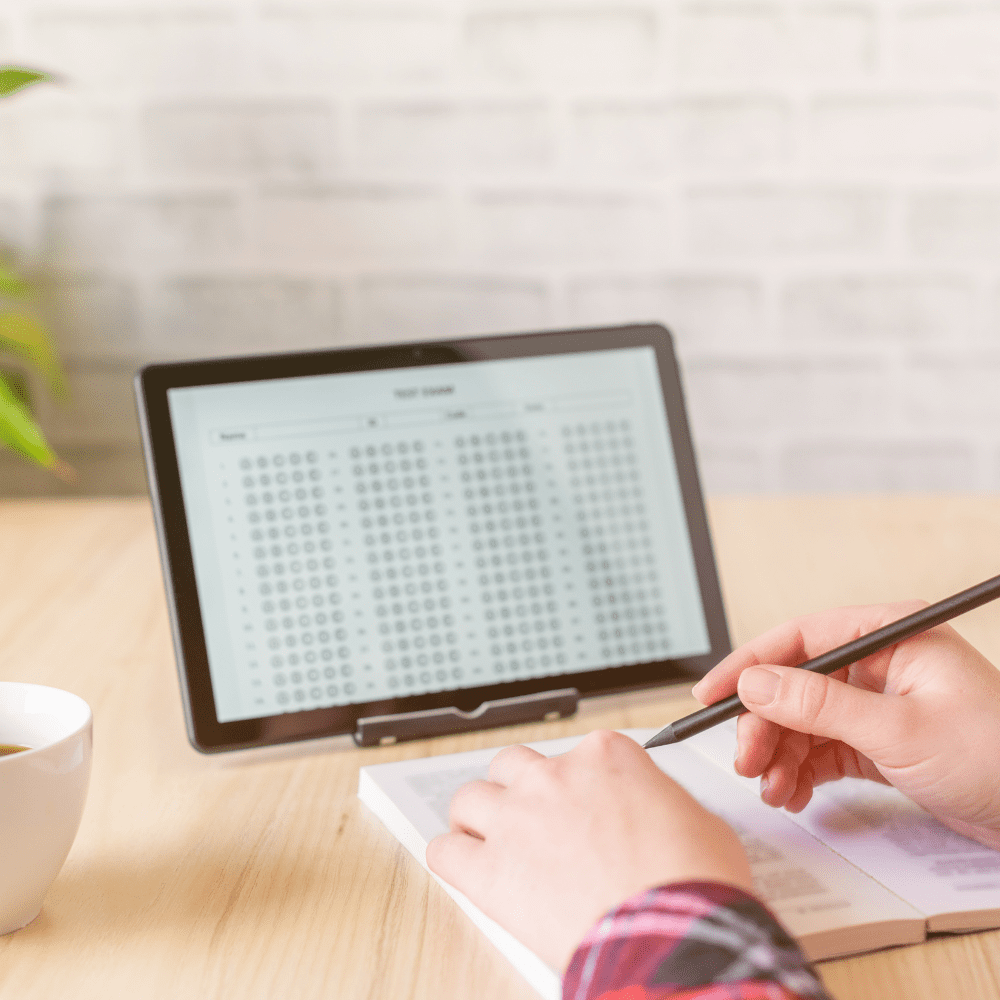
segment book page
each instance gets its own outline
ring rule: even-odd
[[[862,779],[844,779],[818,787],[810,804],[799,815],[786,814],[806,830],[928,916],[929,930],[967,930],[1000,924],[1000,854],[950,830],[894,788]],[[739,778],[732,769],[736,735],[735,720],[694,737],[688,743],[746,787],[757,788],[758,780]]]
[[[779,917],[812,960],[897,944],[917,942],[924,939],[924,919],[913,907],[824,846],[788,816],[763,804],[755,792],[739,786],[690,747],[676,745],[653,749],[650,753],[656,763],[704,806],[725,820],[738,834],[750,860],[756,892]]]
[[[655,762],[703,804],[734,827],[749,855],[758,893],[799,940],[810,959],[822,958],[924,939],[924,920],[915,910],[821,844],[789,818],[761,804],[755,795],[742,789],[690,748],[675,746],[651,751]],[[468,781],[487,777],[489,762],[499,749],[488,750],[374,766],[362,769],[361,797],[393,828],[384,815],[389,802],[404,818],[413,834],[409,842],[393,830],[423,865],[426,842],[448,829],[448,807],[455,790]],[[444,886],[528,979],[522,954],[518,959],[510,953],[511,938],[449,887]],[[534,748],[550,756],[570,750],[581,736],[533,744]],[[652,735],[654,730],[632,730],[627,734],[640,742]],[[382,792],[385,800],[380,805],[366,783]],[[533,983],[546,996],[552,984],[543,989]]]

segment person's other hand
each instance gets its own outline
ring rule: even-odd
[[[594,731],[569,753],[550,759],[523,745],[503,749],[492,761],[488,781],[474,781],[457,790],[450,807],[450,832],[432,840],[427,849],[428,866],[561,973],[566,968],[578,943],[599,917],[640,891],[665,884],[693,880],[719,881],[753,891],[748,861],[735,833],[656,767],[646,751],[628,737],[612,732]]]
[[[694,687],[695,696],[706,706],[737,692],[749,712],[739,717],[736,772],[748,777],[761,776],[761,798],[768,804],[798,812],[809,802],[814,786],[847,776],[863,777],[895,786],[949,827],[990,847],[1000,848],[1000,672],[948,625],[941,625],[828,676],[797,670],[794,666],[924,607],[925,602],[914,602],[843,608],[805,616],[776,627],[727,656]]]

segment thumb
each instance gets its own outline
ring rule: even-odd
[[[898,696],[869,692],[824,675],[792,667],[770,665],[746,668],[738,678],[738,694],[743,704],[756,715],[798,732],[842,741],[877,762],[885,749],[898,744],[903,733],[903,711]]]

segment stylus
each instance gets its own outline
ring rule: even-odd
[[[958,593],[803,663],[799,668],[823,674],[829,674],[905,640],[1000,597],[1000,575]],[[748,710],[735,694],[668,725],[643,745],[645,750],[676,743],[739,715]]]

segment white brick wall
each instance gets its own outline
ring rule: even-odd
[[[42,207],[43,251],[56,266],[75,269],[94,268],[124,270],[135,263],[186,265],[226,261],[234,251],[239,254],[246,241],[237,199],[227,191],[181,192],[58,196],[46,201]]]
[[[41,279],[44,309],[66,358],[75,400],[63,411],[39,394],[40,413],[61,451],[81,469],[81,491],[116,492],[143,488],[128,382],[136,366],[148,360],[643,320],[661,320],[676,334],[706,486],[711,491],[1000,489],[1000,27],[1000,7],[956,0],[60,0],[5,0],[0,8],[0,60],[36,64],[63,74],[62,86],[37,88],[0,107],[0,237]],[[50,489],[44,478],[0,455],[0,493]]]
[[[849,347],[898,343],[931,346],[946,352],[968,342],[975,327],[975,295],[971,281],[966,277],[934,274],[900,275],[868,272],[849,276],[792,278],[786,283],[782,299],[782,331],[789,344],[831,346],[841,343]]]
[[[615,324],[625,315],[656,317],[670,317],[670,328],[688,356],[694,359],[703,352],[727,354],[738,344],[740,354],[762,342],[763,323],[761,290],[757,281],[739,275],[731,277],[721,273],[713,276],[681,275],[666,277],[647,277],[643,275],[614,276],[596,275],[574,279],[569,284],[569,317],[574,324]]]
[[[779,187],[771,183],[765,186],[690,188],[686,195],[687,241],[690,252],[695,255],[744,257],[757,261],[762,255],[777,258],[838,254],[864,257],[884,247],[887,234],[887,201],[884,192],[872,188],[786,184]]]
[[[507,191],[494,189],[471,196],[463,227],[469,250],[476,260],[518,266],[526,262],[556,267],[599,262],[611,266],[636,263],[667,254],[669,249],[670,221],[661,200],[657,197],[604,191],[546,190]]]
[[[238,179],[249,177],[288,179],[311,179],[331,176],[337,162],[337,123],[331,102],[322,99],[249,101],[234,99],[189,100],[151,103],[142,115],[139,140],[143,166],[153,176],[182,180],[191,175]]]
[[[845,358],[793,359],[692,361],[688,364],[687,381],[690,388],[692,420],[707,433],[737,433],[748,427],[760,432],[782,431],[794,423],[798,432],[829,436],[857,434],[873,424],[884,425],[891,413],[893,398],[885,389],[889,373],[886,364],[880,360]]]
[[[659,19],[652,5],[640,3],[560,4],[558,9],[545,9],[549,5],[524,3],[486,4],[495,10],[479,11],[473,1],[463,19],[463,57],[473,77],[507,84],[548,83],[560,89],[569,83],[592,87],[642,84],[649,81],[656,67],[659,42]]]
[[[789,156],[792,133],[791,112],[787,102],[767,96],[749,97],[705,96],[657,102],[629,100],[582,102],[571,111],[569,159],[582,175],[594,173],[624,181],[661,176],[666,172],[690,172],[696,177],[701,170],[755,174],[780,165]]]
[[[358,167],[363,172],[390,178],[402,173],[440,181],[470,172],[489,178],[544,170],[552,161],[555,139],[552,114],[544,102],[536,100],[488,100],[471,103],[450,99],[427,99],[419,101],[365,102],[354,110],[354,137]]]
[[[951,97],[896,95],[872,97],[827,97],[816,99],[810,108],[810,121],[807,139],[810,159],[816,168],[831,165],[861,168],[886,168],[889,178],[915,168],[933,171],[958,171],[988,168],[996,162],[998,139],[998,110],[995,98],[975,95]]]
[[[150,2],[130,3],[18,4],[13,0],[10,5],[22,7],[20,41],[12,56],[57,69],[78,88],[95,94],[120,91],[136,94],[169,93],[227,93],[239,89],[245,58],[242,46],[232,44],[239,36],[239,18],[210,4],[200,11],[196,5],[174,13]]]
[[[318,2],[259,4],[247,1],[239,5],[252,17],[256,11],[256,31],[244,56],[250,61],[248,76],[259,77],[261,85],[300,88],[390,82],[404,88],[409,84],[443,79],[456,49],[456,36],[460,24],[445,4],[417,3],[323,4]]]
[[[708,0],[698,3],[681,4],[678,19],[679,68],[682,76],[694,79],[788,83],[795,80],[853,79],[863,77],[873,70],[876,55],[874,7],[867,4],[835,3],[794,4],[757,2],[750,0]]]
[[[156,289],[151,299],[147,326],[151,336],[147,349],[152,353],[179,358],[231,354],[236,344],[241,352],[265,352],[273,348],[275,331],[295,330],[295,346],[299,348],[322,348],[343,337],[343,296],[336,283],[326,279],[305,279],[259,275],[234,277],[224,274],[213,273],[166,278]]]
[[[977,190],[947,190],[917,193],[912,196],[908,222],[909,235],[913,250],[917,256],[945,260],[1000,259],[1000,191],[984,188]]]
[[[902,75],[930,82],[993,83],[1000,77],[1000,64],[996,57],[1000,40],[1000,9],[986,4],[919,3],[900,9],[890,60]]]
[[[374,343],[397,341],[401,328],[416,338],[441,338],[486,331],[542,329],[551,323],[551,311],[546,283],[540,280],[413,275],[361,278],[357,288],[357,328],[366,330],[367,338]],[[479,324],[475,330],[469,326],[470,320]]]

